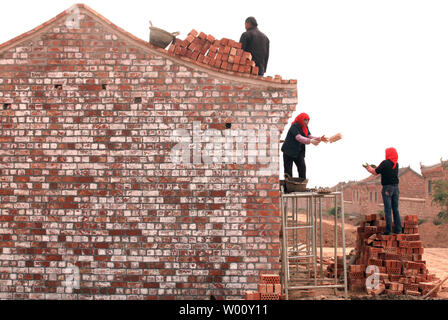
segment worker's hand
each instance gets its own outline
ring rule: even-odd
[[[315,139],[311,139],[311,143],[316,146],[318,146],[320,142],[321,141],[319,141]]]
[[[321,138],[321,141],[325,143],[328,143],[329,141],[329,139],[325,137],[325,136],[324,134]]]
[[[368,172],[372,174],[376,174],[375,168],[374,170],[370,165],[366,168]]]

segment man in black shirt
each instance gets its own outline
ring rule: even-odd
[[[384,209],[386,221],[386,229],[384,235],[390,235],[392,230],[392,219],[391,210],[393,213],[394,229],[394,233],[398,234],[402,233],[402,227],[399,212],[399,180],[398,175],[399,169],[397,152],[395,148],[388,148],[386,151],[386,159],[374,170],[370,165],[366,168],[371,174],[376,175],[381,174],[382,194],[384,205]]]
[[[246,32],[243,33],[239,41],[242,43],[242,49],[252,54],[253,61],[255,61],[256,65],[259,69],[259,75],[263,75],[266,71],[269,57],[269,40],[267,36],[258,29],[258,23],[254,17],[250,17],[246,19],[245,24]]]

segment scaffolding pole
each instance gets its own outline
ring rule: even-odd
[[[282,236],[281,242],[282,252],[282,260],[283,286],[285,291],[286,299],[289,299],[290,291],[294,290],[334,288],[335,292],[340,288],[344,289],[345,296],[347,296],[347,273],[345,239],[345,230],[343,196],[342,192],[321,193],[313,192],[302,192],[284,193],[282,186],[281,190]],[[335,269],[334,279],[325,277],[323,266],[323,245],[324,241],[322,223],[323,199],[328,199],[333,202],[335,210],[334,221],[334,233],[333,237]],[[340,215],[343,269],[343,278],[342,283],[338,278],[337,269],[338,229],[339,217]],[[318,257],[320,261],[318,268]]]

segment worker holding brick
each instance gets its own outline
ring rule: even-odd
[[[259,69],[259,75],[263,75],[266,71],[269,57],[269,47],[270,43],[268,37],[258,29],[258,25],[257,20],[253,17],[248,17],[245,22],[245,27],[246,31],[241,35],[240,42],[243,50],[251,53],[252,58],[256,65]]]
[[[310,119],[309,115],[305,113],[302,113],[296,117],[289,130],[281,149],[283,153],[284,166],[285,178],[291,177],[293,176],[292,171],[293,163],[296,163],[300,178],[306,179],[305,150],[305,146],[309,144],[319,145],[321,141],[326,143],[329,141],[325,136],[319,137],[312,136],[308,128],[308,126]]]
[[[399,170],[398,159],[398,154],[395,148],[388,148],[386,151],[386,159],[375,169],[371,166],[367,166],[366,168],[368,172],[374,175],[381,174],[382,193],[386,223],[386,229],[384,235],[390,235],[392,231],[392,216],[391,211],[393,212],[394,230],[395,234],[402,234],[402,227],[399,212],[399,179],[398,174]]]

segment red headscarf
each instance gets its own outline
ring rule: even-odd
[[[297,123],[301,126],[302,130],[306,137],[307,135],[308,137],[308,129],[304,122],[306,120],[310,120],[310,119],[309,115],[305,113],[302,113],[298,115],[292,124]]]
[[[394,165],[393,169],[395,169],[395,168],[397,164],[398,158],[398,154],[395,148],[387,148],[386,151],[386,160],[388,160],[392,161]]]

